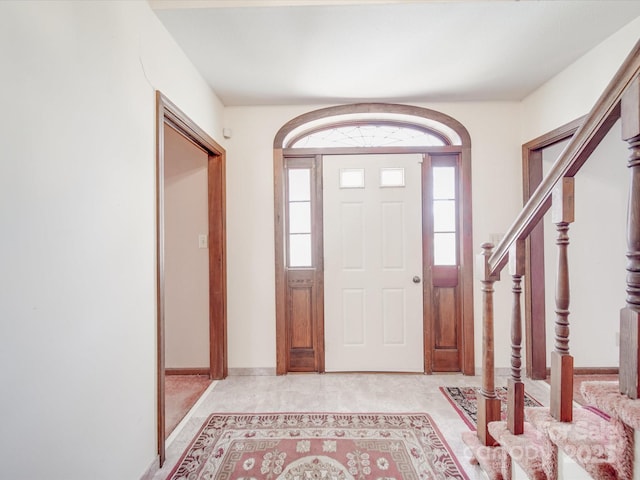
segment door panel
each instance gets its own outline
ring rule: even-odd
[[[382,290],[382,312],[383,334],[383,345],[401,345],[405,342],[406,336],[406,316],[405,307],[406,303],[405,290],[401,288],[387,288]]]
[[[341,316],[337,319],[341,322],[343,329],[343,340],[345,345],[350,346],[362,346],[365,342],[365,305],[366,295],[364,289],[344,288],[341,293],[342,295],[342,301]]]
[[[382,267],[383,271],[405,268],[405,233],[404,222],[405,224],[404,214],[405,206],[404,202],[384,202],[381,204],[382,210]]]
[[[419,372],[424,371],[422,284],[413,282],[413,276],[421,276],[422,266],[421,172],[421,155],[355,155],[325,156],[323,163],[323,197],[325,284],[325,371],[396,371]]]
[[[339,203],[339,216],[340,248],[342,265],[342,269],[346,271],[363,271],[365,267],[364,258],[365,249],[362,247],[365,243],[364,225],[365,223],[365,209],[363,201],[355,201]]]
[[[291,349],[310,349],[314,347],[312,341],[313,337],[311,329],[312,323],[312,312],[313,308],[312,301],[312,289],[309,287],[295,287],[291,289],[291,302],[292,318],[297,319],[297,326],[292,330]]]
[[[456,323],[450,320],[456,317],[455,306],[455,290],[450,288],[439,288],[435,290],[434,299],[435,308],[434,323],[434,336],[436,349],[453,349],[457,348],[457,332]]]

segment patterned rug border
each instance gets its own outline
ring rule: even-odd
[[[466,386],[440,386],[439,389],[454,409],[458,415],[469,428],[470,430],[475,431],[477,430],[477,426],[463,409],[452,397],[447,391],[448,388],[458,388],[462,389],[471,388],[478,390],[480,389],[480,387]],[[542,403],[530,394],[525,392],[525,406],[527,402],[527,397],[538,406],[542,406]],[[496,392],[501,390],[506,392],[506,387],[496,387]],[[504,400],[501,398],[501,410],[504,406]]]
[[[464,414],[450,395],[444,390],[448,387],[442,386],[438,388],[448,401],[458,415],[469,428],[470,430],[474,431],[478,430],[477,429],[476,425],[472,423],[470,419]]]
[[[419,416],[423,416],[427,418],[442,443],[444,448],[448,453],[460,473],[465,480],[470,480],[470,478],[442,432],[431,415],[425,412],[367,412],[289,412],[262,412],[258,413],[236,412],[216,412],[209,415],[195,434],[184,450],[166,478],[166,480],[170,480],[177,471],[210,422],[214,417],[225,416],[235,416],[250,417],[271,416],[275,415],[282,416],[312,416],[323,415],[346,416],[381,416],[388,419],[396,417]]]

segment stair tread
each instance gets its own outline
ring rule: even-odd
[[[490,480],[503,480],[511,478],[511,474],[510,465],[504,464],[504,450],[501,446],[491,447],[483,445],[480,441],[476,432],[467,431],[462,433],[462,439],[472,452],[474,457]]]
[[[618,382],[597,382],[585,382],[581,387],[581,391],[584,390],[583,396],[592,404],[604,411],[612,417],[618,418],[624,423],[633,429],[640,430],[640,399],[631,399],[625,395],[620,393]]]
[[[611,417],[617,417],[617,409],[624,396],[619,391],[619,384],[615,381],[590,381],[588,382],[583,382],[580,387],[580,392],[587,402],[605,413]]]
[[[551,442],[557,445],[563,452],[586,470],[594,479],[628,478],[629,466],[624,458],[628,439],[615,423],[609,422],[594,412],[584,408],[574,409],[572,422],[558,422],[552,416],[548,408],[526,408],[526,417],[535,427],[546,434]]]
[[[489,430],[492,436],[498,440],[508,453],[511,458],[517,462],[529,478],[536,480],[551,480],[557,478],[557,449],[542,433],[527,422],[525,422],[523,435],[515,435],[509,432],[506,421],[489,423]]]

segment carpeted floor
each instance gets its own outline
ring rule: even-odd
[[[611,374],[609,375],[574,375],[573,382],[573,397],[574,401],[583,406],[587,405],[587,403],[580,393],[580,387],[582,382],[589,381],[618,381],[618,374]],[[547,377],[545,381],[550,385],[550,377]]]
[[[217,478],[345,479],[350,478],[416,478],[469,479],[431,417],[427,414],[339,413],[274,413],[270,414],[214,414],[209,417],[170,475],[171,480],[185,479],[198,480]]]
[[[165,378],[165,431],[167,438],[170,434],[193,406],[211,383],[211,379],[207,376],[201,375],[167,375]]]
[[[459,415],[472,430],[476,430],[477,420],[477,398],[479,394],[480,387],[440,387],[440,391],[444,394]],[[507,389],[504,387],[496,387],[496,396],[501,400],[501,416],[504,421],[506,418],[506,409]],[[540,402],[527,393],[525,393],[525,406],[541,406]]]

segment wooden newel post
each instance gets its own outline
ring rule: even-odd
[[[482,284],[483,300],[483,327],[482,386],[478,402],[477,431],[478,437],[483,445],[494,446],[498,443],[491,435],[488,430],[488,423],[500,420],[500,400],[496,397],[495,388],[494,355],[493,300],[493,283],[499,279],[499,274],[491,275],[489,261],[494,245],[490,243],[482,244],[483,253],[477,256],[477,271]]]
[[[640,397],[640,78],[636,78],[630,85],[622,98],[622,138],[628,143],[631,152],[628,162],[630,173],[627,232],[627,248],[626,307],[621,310],[620,319],[620,364],[619,379],[620,391],[631,398],[636,399]]]
[[[524,396],[525,390],[521,375],[521,368],[522,364],[521,355],[522,333],[521,294],[522,290],[521,281],[525,268],[525,252],[523,240],[517,240],[510,249],[509,256],[509,269],[513,282],[512,290],[513,294],[513,305],[511,323],[511,376],[507,382],[508,393],[507,398],[507,427],[512,434],[518,435],[524,433]]]
[[[552,219],[556,227],[558,234],[556,241],[558,248],[558,265],[556,283],[556,295],[555,348],[551,355],[551,393],[550,412],[556,420],[564,422],[571,422],[573,410],[573,358],[569,353],[569,307],[570,293],[568,264],[569,226],[574,220],[574,177],[565,177],[557,185],[553,192],[552,201]]]

